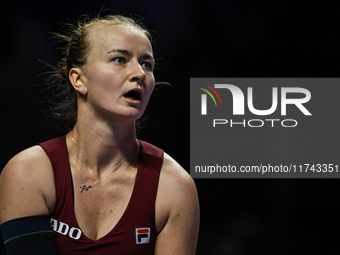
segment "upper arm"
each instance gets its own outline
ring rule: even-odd
[[[36,215],[48,215],[53,206],[55,193],[53,171],[49,159],[40,146],[34,146],[18,154],[10,160],[3,170],[0,176],[0,224],[12,219]]]
[[[160,177],[159,189],[156,201],[156,208],[166,216],[166,223],[159,233],[156,241],[155,254],[171,254],[184,255],[195,254],[198,233],[199,221],[199,205],[197,192],[195,184],[190,175],[173,160],[171,159],[164,159],[169,161]]]

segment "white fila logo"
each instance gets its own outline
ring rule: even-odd
[[[136,244],[145,244],[150,242],[150,234],[151,232],[150,227],[137,227],[135,228]]]

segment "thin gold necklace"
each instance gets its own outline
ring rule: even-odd
[[[81,172],[80,167],[78,156],[75,144],[75,141],[73,135],[73,130],[72,132],[72,138],[75,154],[77,162],[77,164],[80,176],[81,182],[82,183],[80,186],[80,192],[82,192],[84,188],[87,192],[89,189],[90,188],[101,180],[107,177],[108,176],[115,170],[129,157],[133,150],[136,144],[135,142],[133,146],[126,157],[119,163],[107,174],[104,177],[100,178],[92,184],[87,186],[84,182],[82,176]]]

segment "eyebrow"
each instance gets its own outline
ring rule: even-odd
[[[113,49],[107,52],[107,54],[108,54],[112,53],[117,52],[130,57],[132,56],[132,53],[130,51],[121,49]],[[152,59],[150,60],[155,61],[154,57],[151,55],[146,53],[141,56],[143,60],[144,59]]]

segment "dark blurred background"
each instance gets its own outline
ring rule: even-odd
[[[148,28],[155,31],[155,52],[159,70],[155,71],[156,80],[170,82],[173,87],[164,87],[155,91],[149,103],[147,124],[138,137],[162,148],[176,159],[184,168],[189,169],[189,81],[190,77],[339,77],[339,9],[336,1],[283,0],[279,1],[259,0],[201,1],[169,1],[57,0],[32,0],[28,1],[5,1],[0,9],[1,39],[0,55],[1,111],[1,143],[0,168],[2,169],[10,158],[23,149],[62,134],[55,128],[55,122],[40,111],[47,108],[43,102],[47,93],[43,85],[46,72],[51,69],[43,62],[49,63],[55,61],[53,42],[48,32],[57,32],[63,21],[76,21],[81,14],[95,15],[107,7],[119,13],[135,13],[145,18]],[[199,193],[201,209],[201,225],[197,251],[197,255],[298,254],[340,254],[338,207],[340,187],[340,180],[334,179],[201,179],[195,180]]]

